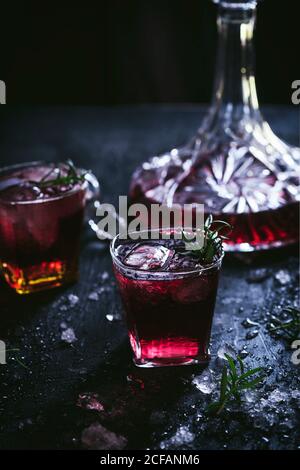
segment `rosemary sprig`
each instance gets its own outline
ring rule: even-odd
[[[80,174],[74,165],[74,163],[69,158],[66,162],[55,167],[55,166],[47,173],[44,176],[40,181],[30,181],[31,183],[40,188],[46,188],[58,186],[63,186],[72,185],[83,182],[85,178],[85,173]],[[62,176],[62,170],[64,166],[68,170],[66,175]],[[55,178],[49,179],[48,178],[54,171],[56,174]]]
[[[261,367],[251,369],[245,372],[245,368],[242,360],[238,355],[236,360],[229,355],[225,354],[228,364],[223,367],[220,385],[220,395],[219,400],[208,405],[207,410],[209,414],[219,415],[223,410],[229,400],[234,399],[240,402],[241,397],[240,395],[243,390],[248,389],[252,389],[263,380],[264,376],[260,375],[254,378],[252,377],[263,370]],[[239,373],[238,370],[237,363],[239,367],[240,371]],[[252,379],[248,380],[251,376]]]
[[[290,307],[283,308],[283,312],[289,315],[288,319],[283,321],[273,316],[269,327],[269,331],[275,333],[280,333],[282,337],[292,341],[300,337],[300,311],[298,308]]]
[[[193,250],[187,250],[185,253],[197,258],[201,261],[206,264],[212,263],[214,259],[215,255],[219,253],[222,247],[222,241],[229,238],[220,232],[227,229],[228,233],[232,230],[232,226],[228,223],[224,221],[220,220],[213,220],[213,216],[210,214],[205,221],[204,225],[203,234],[203,246],[198,249],[196,243],[192,244],[194,245]],[[185,243],[192,243],[186,236],[183,231],[182,236]]]

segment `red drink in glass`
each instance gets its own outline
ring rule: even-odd
[[[0,171],[0,262],[1,270],[8,284],[19,294],[25,294],[61,285],[67,282],[76,280],[78,271],[78,258],[80,234],[85,206],[87,184],[85,180],[63,184],[48,185],[44,182],[53,179],[53,173],[60,171],[61,182],[69,169],[63,164],[56,165],[41,163],[29,163],[6,168]]]
[[[218,283],[219,271],[222,263],[223,251],[216,256],[214,262],[202,267],[199,262],[185,252],[184,243],[180,240],[171,239],[167,240],[144,240],[140,241],[122,240],[117,236],[111,246],[114,270],[125,311],[130,341],[134,354],[134,361],[137,366],[148,367],[195,364],[208,362],[209,358],[209,342]]]

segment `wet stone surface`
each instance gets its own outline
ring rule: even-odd
[[[130,449],[135,448],[178,449],[300,449],[300,391],[299,366],[291,361],[293,351],[290,341],[270,332],[269,325],[276,319],[285,320],[284,307],[299,305],[297,248],[256,256],[226,256],[221,276],[212,334],[211,361],[207,368],[193,367],[140,370],[133,366],[120,304],[112,272],[107,245],[99,243],[89,231],[85,231],[82,241],[80,279],[75,285],[27,297],[15,296],[1,281],[0,286],[0,339],[6,341],[7,351],[7,365],[0,365],[0,448]],[[150,154],[186,140],[199,123],[202,108],[132,110],[75,110],[18,112],[17,119],[8,111],[1,131],[5,136],[2,155],[4,162],[38,159],[42,151],[46,158],[62,159],[71,156],[77,164],[92,168],[101,181],[105,201],[112,202],[116,196],[110,182],[113,174],[114,186],[120,194],[126,194],[130,175],[136,164]],[[207,405],[218,398],[221,372],[226,361],[225,354],[240,354],[247,368],[264,367],[266,378],[261,385],[242,394],[240,403],[231,400],[219,416],[211,417],[206,414]],[[278,130],[287,130],[286,138],[292,142],[293,115],[283,109],[278,114],[272,109],[265,113]],[[123,165],[125,155],[128,165]]]

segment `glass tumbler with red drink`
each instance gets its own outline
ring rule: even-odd
[[[218,284],[219,273],[224,255],[220,238],[211,239],[209,256],[201,259],[198,252],[187,252],[185,241],[176,239],[175,233],[183,229],[158,229],[153,240],[150,230],[147,234],[148,239],[136,240],[130,239],[130,234],[125,241],[118,235],[111,244],[111,252],[115,274],[125,312],[131,346],[133,351],[135,365],[142,367],[174,366],[205,363],[209,360],[209,342]],[[210,249],[215,242],[214,252]]]
[[[2,274],[9,285],[19,294],[26,294],[62,285],[76,280],[78,273],[78,259],[80,235],[86,202],[98,193],[98,183],[95,177],[89,172],[75,168],[72,162],[55,164],[51,163],[34,162],[6,167],[0,170],[0,266]]]

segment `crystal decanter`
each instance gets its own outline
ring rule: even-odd
[[[254,71],[253,36],[256,13],[256,1],[230,1],[214,0],[218,5],[218,46],[213,97],[208,111],[195,137],[186,145],[152,158],[137,168],[133,175],[130,190],[131,201],[137,202],[167,204],[170,208],[173,204],[204,203],[205,212],[227,221],[234,227],[226,246],[227,250],[245,252],[288,245],[298,240],[299,234],[299,201],[300,149],[288,145],[274,134],[260,112],[256,90]]]

